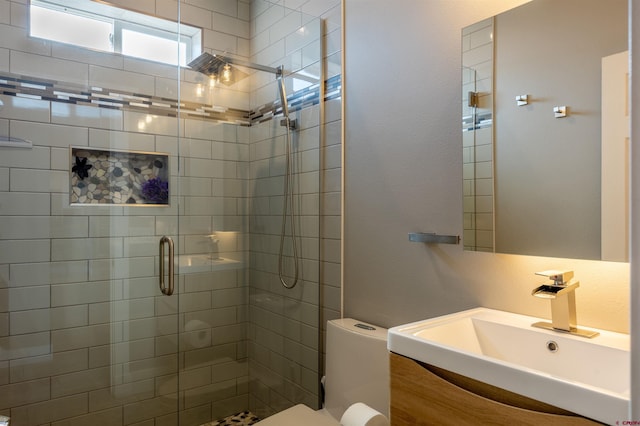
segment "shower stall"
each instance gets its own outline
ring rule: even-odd
[[[129,52],[106,52],[29,35],[31,2],[0,0],[0,414],[11,418],[11,425],[203,425],[238,413],[261,418],[300,402],[315,408],[320,404],[322,314],[320,273],[321,173],[321,111],[325,85],[320,19],[264,0],[231,0],[147,2],[75,0],[63,2],[47,0],[59,9],[108,6],[121,9],[125,28],[143,28],[154,17],[202,30],[181,66],[181,46],[173,66]],[[190,68],[186,63],[203,53],[226,59],[213,73]],[[183,40],[182,29],[176,24],[176,46]],[[143,44],[142,53],[157,49]]]

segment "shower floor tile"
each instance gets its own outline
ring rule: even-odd
[[[248,411],[242,412],[220,420],[213,421],[200,426],[248,426],[257,423],[260,419],[252,413]]]

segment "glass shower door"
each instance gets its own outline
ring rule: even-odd
[[[112,425],[147,424],[177,425],[180,417],[179,375],[181,366],[179,266],[176,262],[175,293],[166,296],[159,288],[160,264],[165,264],[165,283],[169,285],[171,259],[160,254],[160,239],[164,236],[173,238],[176,255],[184,251],[185,240],[181,235],[180,153],[178,148],[184,125],[179,117],[179,67],[31,37],[28,33],[28,13],[22,13],[10,22],[0,19],[2,30],[13,34],[3,45],[6,55],[0,55],[0,191],[0,414],[11,418],[11,426],[79,424]],[[0,7],[16,7],[14,2],[0,1]],[[177,7],[168,13],[179,16]]]

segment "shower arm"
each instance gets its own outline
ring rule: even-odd
[[[284,81],[284,66],[280,66],[276,68],[255,63],[254,63],[240,59],[228,57],[223,57],[224,61],[229,64],[236,65],[267,72],[275,74],[278,84],[279,93],[281,101],[282,111],[285,118],[285,122],[281,122],[281,125],[291,128],[295,128],[295,119],[293,124],[289,122],[289,113],[288,104]]]
[[[281,77],[283,73],[283,68],[281,67],[276,68],[268,66],[258,64],[236,58],[229,57],[221,57],[223,62],[230,64],[267,72],[272,73],[276,75],[276,77]]]

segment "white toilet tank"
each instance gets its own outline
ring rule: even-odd
[[[327,326],[326,349],[325,409],[336,419],[340,419],[346,409],[356,402],[363,402],[388,417],[389,413],[389,357],[387,347],[387,329],[365,323],[352,319],[340,319],[328,321]]]

